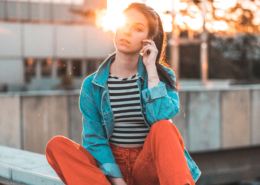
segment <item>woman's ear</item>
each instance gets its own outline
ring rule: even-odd
[[[153,36],[148,39],[151,40],[152,40],[153,42]]]
[[[153,41],[154,38],[152,37],[154,36],[148,37],[148,35],[146,39],[148,39]]]

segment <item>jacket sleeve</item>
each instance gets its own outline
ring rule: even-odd
[[[85,92],[81,89],[79,100],[79,107],[82,114],[83,125],[82,140],[82,145],[96,160],[100,170],[106,175],[114,177],[122,177],[122,175],[119,166],[117,165],[109,144],[108,139],[106,138],[104,126],[101,122],[100,116],[93,116],[95,115],[99,115],[99,113],[95,103],[92,98],[90,94]]]
[[[142,97],[143,99],[146,103],[146,112],[147,120],[152,124],[163,119],[165,119],[169,120],[179,112],[179,95],[177,91],[175,91],[168,86],[169,85],[163,82],[161,80],[158,85],[153,87],[142,90]],[[171,69],[167,68],[166,71],[173,79],[173,80],[177,80],[174,73]]]

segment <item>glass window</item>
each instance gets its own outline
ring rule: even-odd
[[[98,69],[101,64],[103,60],[99,59],[88,59],[87,62],[87,67],[88,71],[87,69],[87,74],[91,74],[98,70]]]
[[[32,58],[26,58],[28,59],[24,59],[24,78],[26,83],[29,83],[31,81],[31,77],[35,77],[36,73],[36,63],[34,59]]]
[[[72,61],[73,69],[73,76],[77,77],[81,77],[81,75],[82,61],[80,60],[74,60]]]
[[[51,76],[51,73],[52,59],[50,58],[46,59],[43,59],[41,63],[42,75],[43,76],[47,76],[47,77]]]
[[[64,75],[65,73],[66,75],[67,68],[67,64],[65,59],[60,59],[59,61],[58,59],[57,66],[57,75],[60,77]]]

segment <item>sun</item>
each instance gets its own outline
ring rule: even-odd
[[[146,2],[147,5],[152,7],[158,13],[161,18],[163,24],[164,30],[164,31],[169,32],[173,31],[172,30],[172,16],[169,14],[162,13],[169,9],[170,6],[171,8],[170,0],[161,0],[165,3],[159,2],[156,0],[107,0],[107,9],[97,10],[96,13],[96,23],[95,21],[96,26],[101,28],[105,31],[111,31],[115,33],[116,29],[121,26],[125,24],[126,20],[126,19],[123,13],[123,10],[128,7],[131,3],[136,2],[142,3]]]

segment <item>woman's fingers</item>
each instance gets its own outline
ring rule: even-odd
[[[149,44],[145,46],[141,51],[141,53],[144,53],[144,51],[147,47],[151,46]]]
[[[156,47],[156,45],[154,41],[147,39],[143,40],[142,39],[142,43],[150,44],[155,47]]]
[[[158,53],[158,52],[157,48],[154,47],[148,44],[148,45],[145,46],[141,51],[141,53],[145,53],[148,49],[152,52],[154,52]]]

